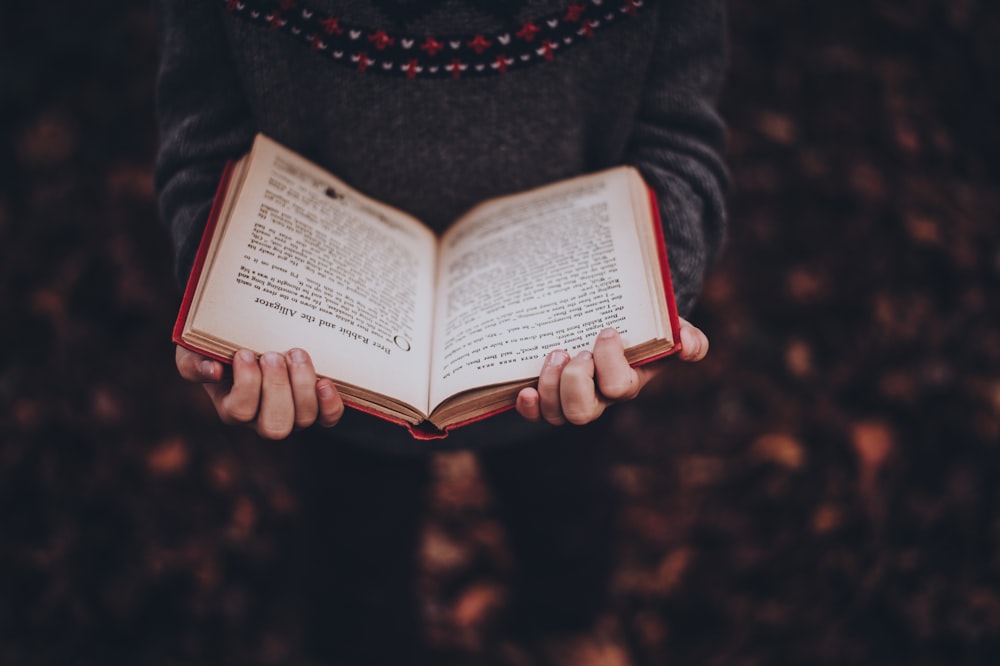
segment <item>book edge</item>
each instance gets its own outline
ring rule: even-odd
[[[673,342],[673,347],[664,354],[633,364],[633,367],[670,355],[680,352],[682,348],[679,318],[668,258],[667,248],[659,206],[659,202],[654,189],[646,184],[657,246],[661,271],[665,292]]]
[[[225,196],[230,186],[237,162],[236,160],[228,160],[224,166],[210,210],[187,282],[172,334],[172,341],[177,344],[189,349],[216,359],[225,361],[229,359],[213,353],[208,354],[183,340],[183,333],[191,308],[197,286],[200,281],[206,260],[209,246],[218,224]]]

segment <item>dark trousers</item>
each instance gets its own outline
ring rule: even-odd
[[[307,647],[318,658],[345,664],[423,664],[418,600],[416,596],[417,549],[429,475],[429,456],[393,456],[347,446],[325,437],[303,437],[303,573]],[[605,426],[595,425],[582,428],[561,427],[551,438],[491,449],[479,454],[481,470],[491,487],[515,557],[517,576],[511,613],[512,629],[526,637],[586,630],[604,606],[612,566],[618,498],[610,479],[612,445]]]

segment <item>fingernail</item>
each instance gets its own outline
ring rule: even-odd
[[[616,330],[611,328],[605,328],[599,333],[598,338],[605,339],[613,338],[616,334]]]
[[[588,360],[593,358],[593,353],[587,350],[583,350],[577,354],[576,358],[583,360]]]
[[[249,350],[240,350],[237,354],[238,358],[243,362],[251,362],[255,360],[254,354]]]
[[[289,351],[289,356],[290,360],[295,363],[302,363],[306,362],[307,358],[306,353],[301,349],[296,348]]]
[[[567,353],[562,350],[555,350],[546,357],[545,364],[549,366],[558,366],[564,364],[569,358]]]
[[[215,363],[213,361],[205,359],[200,364],[200,375],[210,378],[214,376]]]
[[[281,355],[275,352],[266,352],[261,358],[262,363],[273,367],[277,367],[281,365],[283,360]]]
[[[333,396],[334,392],[332,385],[328,382],[324,381],[319,381],[321,382],[317,382],[317,388],[319,395],[323,398],[329,398]]]

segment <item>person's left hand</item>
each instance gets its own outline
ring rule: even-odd
[[[596,420],[613,403],[634,399],[645,385],[664,368],[663,362],[632,368],[626,359],[621,338],[616,330],[607,327],[598,335],[593,351],[581,351],[572,359],[565,350],[555,350],[547,355],[539,377],[538,386],[522,389],[517,396],[516,409],[519,414],[530,421],[544,420],[554,425],[569,423],[580,425]],[[696,362],[702,360],[708,352],[709,342],[707,336],[699,329],[682,318],[680,324],[681,351],[678,356],[683,361]]]

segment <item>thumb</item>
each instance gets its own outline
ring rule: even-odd
[[[685,319],[680,318],[680,339],[682,348],[679,357],[682,361],[697,362],[705,358],[709,350],[709,340],[703,331],[692,324]]]

